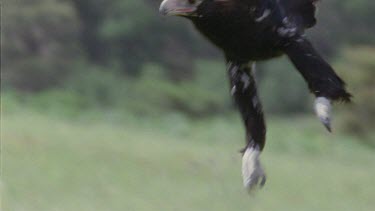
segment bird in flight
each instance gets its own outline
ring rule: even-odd
[[[308,84],[309,89],[315,96],[315,111],[318,117],[327,129],[331,132],[331,103],[336,101],[340,102],[350,102],[351,95],[346,91],[344,82],[334,71],[332,67],[320,56],[306,37],[305,30],[312,27],[316,24],[315,12],[317,0],[164,0],[160,6],[160,12],[165,15],[181,16],[190,20],[195,25],[196,29],[215,45],[224,52],[227,63],[232,95],[241,114],[246,130],[246,145],[243,151],[242,168],[243,184],[249,191],[264,185],[266,177],[259,160],[259,156],[265,145],[266,129],[262,108],[257,91],[256,82],[254,76],[256,62],[270,59],[284,55],[287,55],[290,60]]]

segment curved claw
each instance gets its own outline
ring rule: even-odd
[[[260,164],[259,158],[260,152],[260,150],[253,147],[248,147],[245,152],[243,156],[242,163],[242,169],[243,183],[245,188],[250,192],[254,191],[258,186],[259,188],[263,187],[266,181],[266,176]]]
[[[322,120],[321,118],[321,121],[325,127],[329,132],[332,132],[331,124],[331,120],[330,119],[326,119]]]
[[[315,110],[316,114],[320,120],[329,132],[331,132],[332,131],[331,126],[331,102],[328,98],[324,97],[317,97],[315,101]]]

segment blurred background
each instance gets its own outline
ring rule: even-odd
[[[321,1],[318,16],[319,24],[308,33],[315,46],[345,80],[354,96],[353,105],[335,105],[334,133],[329,135],[314,116],[312,106],[313,99],[300,75],[284,57],[258,65],[259,87],[269,126],[268,142],[262,157],[268,176],[267,185],[255,196],[248,196],[241,183],[241,155],[237,152],[244,144],[244,130],[230,98],[224,60],[220,52],[198,34],[187,20],[174,17],[165,18],[158,14],[159,0],[2,0],[2,14],[1,133],[3,162],[1,186],[4,210],[195,210],[375,210],[375,189],[373,181],[375,174],[375,35],[374,19],[375,3],[371,0],[339,0]]]

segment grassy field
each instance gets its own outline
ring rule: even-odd
[[[345,211],[362,210],[375,210],[375,152],[363,145],[359,145],[355,139],[325,132],[316,119],[302,118],[279,118],[269,119],[269,131],[267,147],[262,156],[262,161],[268,175],[267,185],[255,195],[249,196],[242,187],[240,167],[241,158],[238,151],[243,145],[243,131],[239,120],[235,117],[225,117],[201,121],[187,119],[179,115],[173,115],[163,118],[148,118],[140,119],[133,117],[120,118],[116,115],[111,113],[72,118],[63,118],[58,115],[48,115],[21,109],[2,113],[2,172],[3,210],[12,211],[67,211],[117,210],[126,211],[190,211],[195,210],[213,211],[236,210],[273,211],[336,210]]]

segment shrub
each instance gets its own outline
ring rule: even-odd
[[[353,47],[344,49],[341,57],[337,61],[338,70],[348,84],[350,90],[354,96],[353,103],[351,106],[345,106],[343,109],[345,116],[343,119],[342,124],[344,130],[350,133],[362,136],[366,142],[375,145],[374,133],[375,125],[375,71],[375,48],[359,46],[361,47]]]

